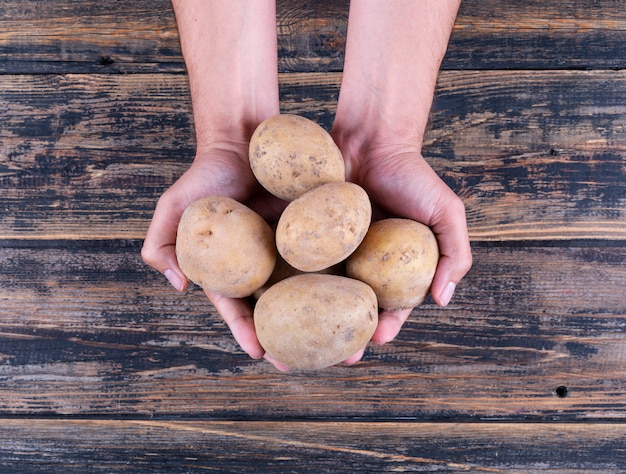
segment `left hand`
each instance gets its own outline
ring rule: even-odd
[[[417,147],[383,145],[364,148],[340,142],[346,165],[347,179],[362,186],[369,194],[374,206],[393,216],[413,219],[431,227],[437,238],[440,252],[440,257],[431,288],[431,294],[435,302],[441,306],[446,306],[450,301],[456,286],[473,264],[463,202],[439,177],[425,160]],[[378,326],[372,338],[372,342],[383,343],[393,340],[413,309],[385,310],[380,313]]]

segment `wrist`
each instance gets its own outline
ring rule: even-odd
[[[174,4],[181,46],[187,69],[198,149],[210,148],[216,143],[239,143],[248,141],[257,125],[266,118],[279,111],[275,0],[254,0],[231,2],[216,0],[175,0]]]
[[[213,194],[227,196],[242,202],[248,199],[256,190],[258,186],[249,164],[247,143],[221,142],[214,142],[207,146],[197,149],[193,162],[187,174],[194,177],[204,195]]]
[[[429,108],[425,110],[416,110],[412,113],[403,113],[398,109],[392,110],[387,106],[385,100],[354,91],[343,85],[331,134],[347,160],[366,155],[386,155],[407,152],[421,152],[425,127],[429,112]]]
[[[351,147],[357,146],[360,151],[386,146],[420,151],[432,103],[433,91],[430,87],[406,87],[379,74],[360,77],[351,70],[344,72],[332,133],[341,149],[352,153]]]
[[[266,107],[264,113],[259,112],[258,107],[250,106],[235,101],[236,107],[227,107],[221,112],[207,104],[201,109],[193,114],[197,154],[204,154],[205,150],[220,149],[240,153],[244,150],[247,157],[249,142],[252,135],[257,126],[265,119],[279,113],[278,104],[274,107]]]

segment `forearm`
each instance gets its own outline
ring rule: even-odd
[[[340,140],[347,134],[354,143],[354,135],[385,141],[389,139],[421,147],[424,132],[427,123],[440,65],[445,53],[458,8],[461,0],[353,0],[351,3],[343,78],[335,122],[335,132]]]
[[[217,142],[231,141],[244,143],[248,141],[255,127],[263,120],[279,112],[276,33],[275,0],[173,0],[183,55],[186,63],[192,100],[198,150]]]

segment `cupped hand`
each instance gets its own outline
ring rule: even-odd
[[[450,302],[457,284],[469,270],[472,264],[472,258],[464,205],[460,198],[449,188],[424,159],[419,149],[413,146],[385,146],[351,147],[339,142],[346,162],[346,171],[347,179],[360,185],[367,191],[375,207],[383,211],[383,217],[388,215],[413,219],[431,227],[437,238],[440,252],[440,257],[431,288],[431,295],[438,305],[445,306]],[[372,342],[381,343],[389,342],[395,338],[410,314],[412,308],[397,310],[384,310],[380,313],[378,326],[372,338]]]
[[[247,143],[215,146],[198,153],[190,167],[159,199],[142,248],[142,257],[146,263],[163,274],[177,290],[184,291],[188,285],[188,281],[178,264],[175,251],[177,227],[183,212],[189,204],[202,197],[210,195],[218,195],[227,196],[244,203],[267,219],[272,219],[278,215],[284,206],[283,202],[263,192],[257,183],[249,166]],[[205,290],[206,295],[227,324],[234,338],[245,352],[255,359],[259,359],[265,356],[265,352],[259,343],[254,327],[252,309],[245,299],[233,299]],[[270,357],[265,357],[281,371],[287,368]]]

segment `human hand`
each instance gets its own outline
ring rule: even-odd
[[[332,134],[345,158],[347,179],[361,185],[368,193],[374,204],[391,215],[413,219],[431,227],[437,237],[441,256],[431,288],[431,293],[436,303],[444,307],[450,300],[456,285],[471,267],[471,253],[463,203],[436,174],[420,154],[435,91],[438,74],[461,0],[423,0],[419,2],[381,2],[364,0],[359,2],[351,2],[343,74]],[[412,310],[384,311],[379,315],[379,324],[372,340],[379,343],[388,342],[396,336]]]
[[[145,262],[163,274],[177,290],[184,291],[188,285],[188,281],[178,264],[175,251],[177,227],[183,212],[191,202],[208,195],[221,195],[230,197],[246,204],[268,220],[278,215],[284,206],[283,202],[263,192],[257,183],[249,167],[247,143],[225,144],[198,152],[191,167],[161,196],[158,202],[142,248],[142,256]],[[205,290],[205,294],[222,317],[242,349],[254,359],[266,358],[280,370],[286,370],[285,366],[267,356],[259,343],[255,332],[251,307],[246,300],[230,298]]]
[[[374,205],[381,212],[395,216],[413,219],[431,227],[437,238],[441,257],[431,286],[431,295],[438,305],[445,306],[450,302],[456,286],[471,267],[472,259],[464,206],[461,200],[439,177],[425,160],[416,146],[382,145],[357,146],[349,141],[342,141],[343,137],[338,133],[336,139],[344,154],[347,179],[360,185],[367,191]],[[393,340],[410,314],[412,308],[397,310],[385,310],[380,313],[378,326],[371,340],[380,344]]]

